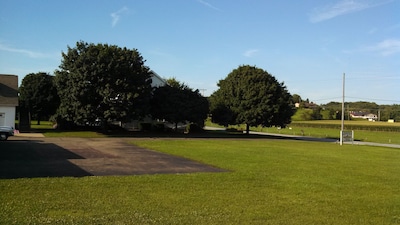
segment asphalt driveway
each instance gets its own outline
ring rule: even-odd
[[[95,176],[130,175],[153,174],[178,173],[213,172],[223,172],[224,170],[194,161],[142,148],[128,144],[129,138],[55,138],[33,137],[10,137],[8,141],[4,141],[0,142],[0,179],[8,179],[30,177],[59,177],[70,176],[74,177]]]

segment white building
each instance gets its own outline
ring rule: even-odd
[[[141,124],[145,123],[150,124],[154,122],[150,117],[147,117],[140,121],[138,119],[128,123],[124,123],[118,122],[119,123],[118,125],[128,130],[139,130],[143,129],[141,126]],[[151,86],[154,88],[164,86],[167,84],[165,80],[162,78],[155,72],[151,70],[150,72],[151,74],[151,78],[152,82]]]
[[[374,121],[378,119],[378,116],[376,114],[370,113],[360,111],[356,112],[358,111],[351,111],[350,114],[351,118],[367,119],[371,121]]]
[[[166,85],[166,81],[162,78],[156,73],[154,71],[150,71],[151,75],[152,84],[150,85],[153,87],[157,87],[164,86]]]
[[[0,74],[0,126],[8,126],[15,127],[16,108],[18,105],[18,76],[14,75],[8,75]]]

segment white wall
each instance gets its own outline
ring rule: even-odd
[[[0,114],[5,115],[0,118],[0,126],[10,126],[15,128],[15,119],[16,111],[15,113],[16,108],[14,107],[12,107],[0,106]]]
[[[153,71],[151,71],[152,75],[151,76],[152,82],[151,86],[154,87],[156,87],[165,86],[166,84],[165,80],[163,79],[157,74]]]

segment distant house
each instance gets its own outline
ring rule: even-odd
[[[14,75],[8,75],[0,74],[0,126],[8,126],[15,127],[16,108],[18,105],[18,76]]]
[[[152,84],[150,85],[153,87],[157,87],[164,86],[166,85],[166,81],[162,78],[156,73],[154,71],[150,71],[151,75]]]
[[[375,114],[370,113],[361,111],[351,111],[350,113],[350,117],[352,118],[367,119],[371,121],[374,121],[378,119],[378,116]]]

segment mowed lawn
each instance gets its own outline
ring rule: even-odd
[[[0,179],[0,224],[201,224],[375,224],[400,224],[400,149],[351,145],[340,146],[336,144],[270,139],[145,139],[132,141],[132,144],[196,160],[228,170],[222,173],[206,173],[70,178]]]

